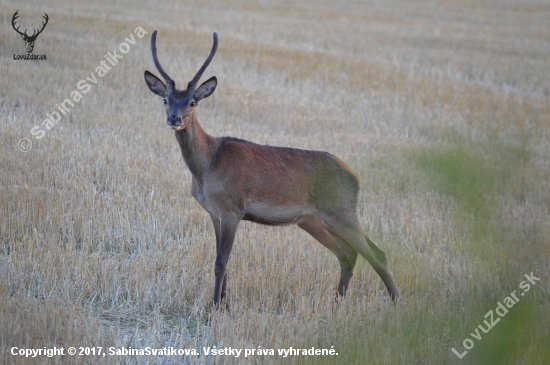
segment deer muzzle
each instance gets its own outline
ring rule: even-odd
[[[167,124],[171,127],[177,127],[181,126],[182,122],[182,120],[180,116],[176,115],[169,115],[167,119]]]

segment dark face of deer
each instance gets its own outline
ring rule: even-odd
[[[196,90],[189,88],[186,90],[181,90],[175,89],[170,93],[164,83],[149,71],[145,71],[145,80],[150,90],[154,93],[162,97],[166,113],[168,126],[175,130],[182,130],[186,128],[190,120],[189,116],[201,100],[211,95],[214,91],[217,85],[217,80],[215,76],[206,81]]]
[[[38,37],[31,37],[33,38],[28,37],[24,34],[20,35],[25,42],[25,45],[27,53],[32,53],[36,39]]]
[[[166,84],[150,72],[146,70],[144,76],[149,89],[154,93],[162,97],[166,112],[168,126],[177,131],[185,129],[189,124],[191,114],[200,101],[213,93],[217,85],[217,80],[215,76],[206,81],[197,88],[196,85],[202,74],[212,59],[217,49],[217,34],[214,32],[214,44],[211,52],[208,58],[194,78],[189,82],[186,90],[179,90],[175,88],[175,83],[162,68],[158,60],[156,48],[156,40],[157,30],[154,29],[151,40],[151,45],[154,62],[159,72],[165,80]]]

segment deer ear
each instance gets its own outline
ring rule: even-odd
[[[165,84],[157,77],[150,72],[149,71],[145,71],[144,75],[145,81],[152,92],[164,98],[167,94],[167,89]]]
[[[195,92],[194,95],[194,100],[199,101],[210,96],[214,91],[217,85],[217,77],[213,76],[202,84],[200,86]]]

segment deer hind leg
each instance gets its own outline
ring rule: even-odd
[[[336,255],[340,263],[341,269],[341,274],[338,289],[338,295],[344,297],[349,287],[349,283],[353,275],[353,271],[357,258],[357,251],[351,247],[348,243],[339,238],[323,220],[315,216],[308,216],[301,221],[298,226],[307,232],[323,245]]]
[[[364,237],[370,247],[373,251],[376,257],[383,265],[387,267],[387,260],[386,253],[382,250],[373,242],[369,238],[366,234]]]
[[[384,252],[380,249],[369,239],[365,236],[360,227],[357,217],[351,214],[350,215],[340,212],[337,217],[333,215],[326,217],[325,221],[332,231],[336,235],[346,242],[362,256],[366,259],[382,279],[393,301],[397,300],[399,296],[399,292],[397,287],[393,280],[392,272],[387,267],[386,256]]]

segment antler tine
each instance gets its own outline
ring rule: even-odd
[[[161,75],[165,80],[167,85],[168,91],[171,92],[175,89],[175,83],[164,70],[160,64],[158,57],[156,45],[156,39],[158,31],[159,30],[155,29],[152,34],[151,39],[151,49],[152,53],[153,61],[157,69]]]
[[[195,87],[204,72],[209,65],[213,58],[217,50],[218,44],[218,37],[217,32],[213,32],[213,45],[210,53],[208,57],[193,79],[188,84],[188,89],[193,88]]]

